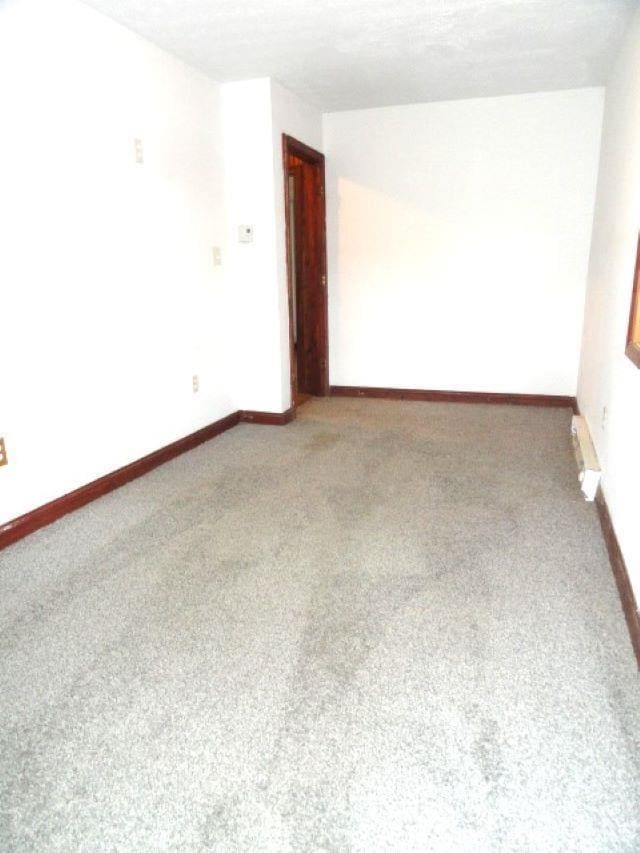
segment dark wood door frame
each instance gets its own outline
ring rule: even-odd
[[[297,158],[313,168],[315,197],[314,211],[304,226],[314,228],[314,246],[313,261],[309,274],[312,281],[307,281],[305,286],[314,288],[314,346],[318,362],[317,375],[313,393],[319,396],[327,396],[329,392],[328,339],[328,307],[327,284],[325,187],[325,159],[323,154],[287,135],[282,134],[283,156],[286,242],[286,259],[289,311],[290,373],[292,404],[295,404],[296,389],[295,384],[295,360],[293,307],[294,303],[293,280],[289,251],[291,230],[289,198],[289,183],[288,179],[291,157]]]

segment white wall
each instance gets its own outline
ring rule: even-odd
[[[224,242],[221,140],[216,85],[115,23],[73,0],[24,0],[0,4],[0,313],[0,434],[6,437],[10,464],[0,470],[0,524],[229,413],[233,408],[226,369],[223,276],[212,264],[212,246]],[[143,138],[145,165],[134,164],[133,137]],[[192,393],[192,374],[199,374],[200,393]]]
[[[578,399],[580,407],[588,421],[603,472],[603,488],[638,602],[640,595],[640,372],[624,354],[640,217],[640,14],[638,10],[628,32],[613,75],[607,88],[600,169],[588,282]]]
[[[234,386],[237,408],[276,412],[285,411],[291,405],[289,341],[289,328],[284,207],[284,182],[282,158],[282,133],[286,133],[316,148],[321,148],[322,124],[320,112],[305,104],[283,87],[267,78],[222,84],[221,89],[222,117],[224,136],[226,195],[229,223],[226,271],[233,303],[233,320],[230,325],[239,330],[234,360]],[[254,241],[248,244],[240,244],[237,239],[237,227],[242,223],[254,225]]]
[[[276,270],[276,240],[274,210],[274,194],[273,149],[270,80],[264,79],[228,83],[221,85],[221,98],[225,172],[226,205],[228,214],[227,254],[225,260],[225,271],[229,286],[232,309],[228,322],[236,337],[233,358],[234,399],[237,408],[279,412],[285,409],[281,379],[281,365],[279,297]],[[252,243],[238,243],[238,227],[242,224],[253,225],[254,238]]]
[[[324,116],[324,147],[327,163],[330,342],[330,376],[332,384],[479,391],[560,394],[575,394],[585,285],[596,178],[603,97],[601,89],[579,90],[334,113]]]

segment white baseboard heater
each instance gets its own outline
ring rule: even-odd
[[[577,462],[582,493],[587,501],[594,501],[601,476],[601,471],[586,421],[582,416],[574,415],[572,419],[571,427],[574,451]]]

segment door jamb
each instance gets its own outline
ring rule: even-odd
[[[290,236],[288,168],[288,158],[291,154],[319,168],[320,184],[319,190],[322,203],[321,230],[322,230],[320,266],[321,284],[323,291],[323,321],[324,363],[322,373],[322,388],[323,396],[328,396],[329,392],[328,290],[327,285],[325,171],[325,158],[323,154],[283,132],[282,137],[283,171],[284,175],[285,237],[285,256],[286,260],[289,328],[290,387],[292,408],[295,404],[294,369],[293,310],[293,285],[289,254]]]

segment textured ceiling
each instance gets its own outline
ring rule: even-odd
[[[314,0],[306,3],[295,0],[85,0],[91,5],[221,82],[269,75],[304,99],[326,111],[448,99],[507,94],[605,84],[618,45],[630,13],[640,0]]]

